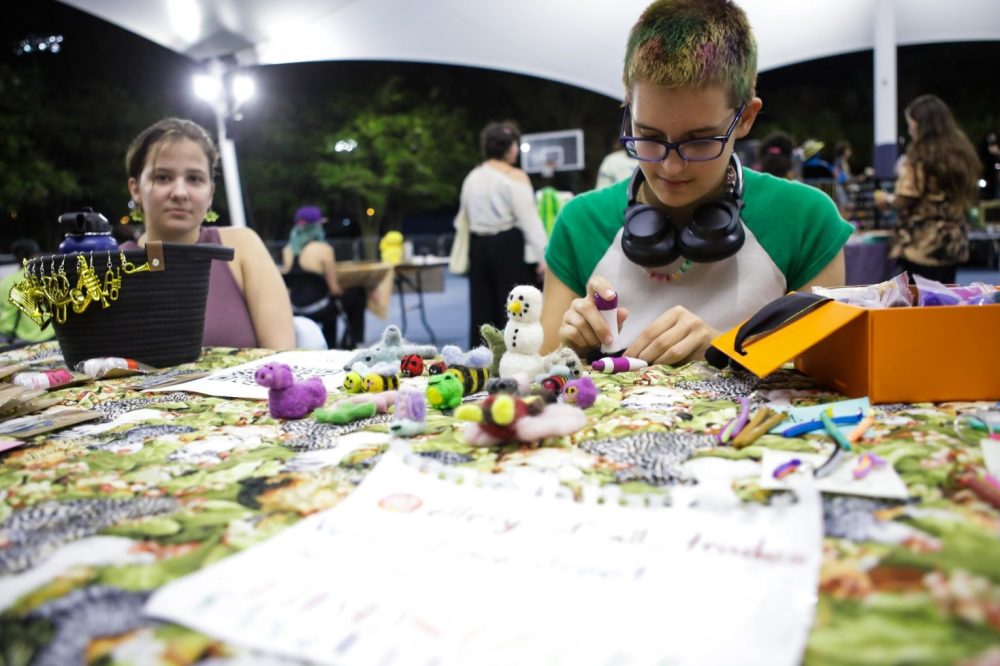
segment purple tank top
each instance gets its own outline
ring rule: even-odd
[[[259,346],[245,298],[237,284],[227,261],[212,261],[211,265],[202,344],[208,346],[254,348]],[[202,226],[197,244],[222,244],[219,232],[216,228]],[[138,245],[130,242],[121,245],[122,249],[137,249]]]

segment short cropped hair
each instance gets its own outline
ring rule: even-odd
[[[134,138],[127,151],[125,161],[128,176],[139,180],[151,152],[155,154],[163,143],[185,138],[193,141],[201,147],[205,154],[209,164],[209,177],[214,178],[219,162],[219,152],[210,134],[203,127],[191,120],[176,118],[165,118],[148,127]]]
[[[727,90],[733,107],[746,103],[754,96],[757,76],[757,46],[746,13],[731,0],[655,0],[644,11],[630,32],[624,66],[623,79],[626,90],[626,101],[630,100],[634,84],[641,81],[669,88],[721,85]]]
[[[519,142],[520,134],[517,127],[513,123],[507,122],[492,122],[483,129],[480,136],[480,148],[484,159],[500,159],[505,155],[511,144]]]

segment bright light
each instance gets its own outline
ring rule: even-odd
[[[213,76],[204,74],[197,74],[193,76],[193,84],[195,95],[199,98],[206,101],[214,103],[218,100],[222,91],[221,83],[219,79]]]
[[[979,179],[978,182],[978,187],[981,188],[986,188],[988,182],[984,179]]]
[[[374,208],[369,207],[366,211],[366,214],[370,217],[374,216],[375,212]]]
[[[255,91],[255,83],[253,79],[244,74],[238,74],[232,78],[232,92],[234,100],[237,105],[241,104],[253,98]]]
[[[343,140],[337,141],[334,148],[336,152],[350,152],[357,148],[357,142],[353,139],[349,139],[347,140]]]
[[[193,43],[201,36],[203,17],[201,9],[197,0],[172,0],[166,4],[168,20],[173,31],[189,43]]]
[[[520,149],[522,153],[525,153],[530,152],[531,147],[530,143],[525,142],[520,145]]]
[[[62,35],[50,35],[45,37],[30,37],[20,41],[15,51],[17,55],[26,55],[36,53],[56,53],[60,52],[63,39]]]

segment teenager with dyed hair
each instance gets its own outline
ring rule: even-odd
[[[843,247],[853,228],[840,218],[835,204],[820,190],[743,168],[734,154],[734,142],[748,135],[763,102],[755,95],[757,48],[747,17],[734,2],[723,0],[657,0],[644,11],[630,33],[624,67],[624,96],[621,143],[639,163],[632,179],[573,198],[560,213],[548,247],[543,316],[546,350],[565,344],[589,354],[612,339],[612,332],[594,303],[593,294],[618,301],[617,318],[625,354],[652,363],[676,364],[702,357],[711,340],[790,290],[808,290],[811,285],[838,286],[844,281]]]

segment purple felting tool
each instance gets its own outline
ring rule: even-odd
[[[606,374],[611,374],[636,370],[644,368],[649,365],[646,361],[639,359],[627,357],[604,357],[591,363],[592,370]]]
[[[601,345],[601,351],[605,353],[613,353],[621,351],[623,347],[620,342],[617,317],[618,300],[617,293],[610,299],[606,299],[596,292],[593,295],[593,299],[598,311],[604,319],[612,335],[613,340],[609,343]]]

